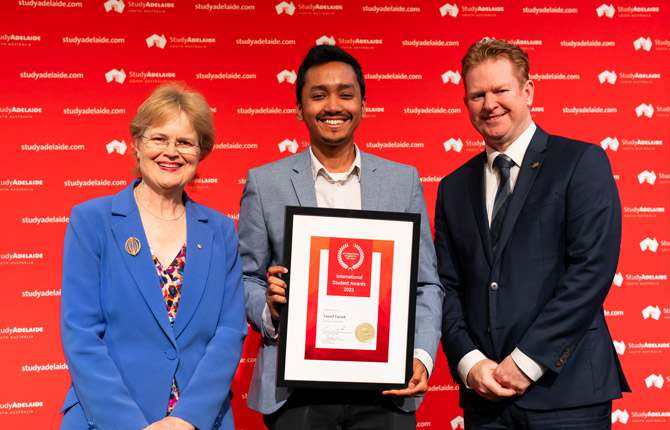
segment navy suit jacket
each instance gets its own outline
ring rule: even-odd
[[[246,314],[253,328],[261,332],[262,336],[255,364],[247,403],[250,408],[265,414],[269,414],[280,408],[291,394],[292,389],[276,386],[277,340],[268,336],[262,321],[262,314],[266,303],[267,267],[284,264],[283,258],[285,209],[287,205],[316,207],[317,203],[309,149],[295,155],[257,168],[249,170],[241,202],[240,217],[238,224],[240,239],[240,252],[243,262]],[[432,244],[430,226],[421,184],[417,171],[414,167],[394,162],[362,152],[360,178],[362,209],[417,213],[421,214],[419,264],[414,345],[429,353],[434,360],[439,345],[441,305],[443,296],[443,290],[437,278],[435,256]],[[391,397],[397,406],[406,411],[416,410],[421,399],[413,397]]]
[[[628,390],[604,317],[603,305],[617,267],[621,235],[621,209],[618,193],[607,157],[601,147],[548,134],[538,127],[525,154],[504,220],[496,252],[492,248],[485,201],[485,153],[481,153],[441,181],[438,192],[435,219],[435,244],[440,279],[445,288],[443,311],[443,346],[454,380],[461,382],[457,372],[458,362],[471,350],[478,349],[491,359],[499,363],[517,347],[531,358],[547,367],[548,371],[521,396],[513,399],[519,406],[537,410],[565,408],[602,402],[620,397],[622,390]],[[460,404],[464,409],[477,411],[492,405],[462,385],[460,392]]]
[[[139,429],[165,417],[173,378],[177,380],[181,396],[171,415],[182,418],[200,429],[234,429],[230,404],[230,389],[241,354],[247,328],[244,313],[242,271],[234,222],[218,212],[186,199],[187,235],[186,262],[178,314],[171,328],[160,283],[133,194],[139,179],[117,194],[87,201],[73,208],[64,243],[61,313],[62,344],[73,381],[64,404],[63,429]],[[124,248],[129,237],[140,239],[141,251],[133,256]]]

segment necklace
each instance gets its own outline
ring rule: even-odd
[[[165,221],[174,221],[178,220],[183,216],[185,212],[185,207],[184,209],[180,215],[174,218],[164,218],[155,214],[148,209],[141,201],[138,196],[137,191],[138,186],[134,190],[134,196],[137,203],[145,210],[151,215],[156,218]]]

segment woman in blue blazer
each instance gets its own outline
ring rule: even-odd
[[[234,429],[231,405],[231,387],[247,331],[244,308],[242,275],[235,222],[216,211],[193,202],[184,192],[184,187],[194,176],[199,162],[211,152],[214,142],[214,128],[210,108],[200,94],[175,84],[169,84],[158,88],[140,107],[130,126],[138,179],[118,194],[90,200],[73,208],[64,243],[61,313],[61,332],[63,348],[72,378],[72,384],[65,399],[61,429],[193,430]]]

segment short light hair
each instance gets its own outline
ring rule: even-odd
[[[503,40],[485,38],[471,45],[466,54],[462,60],[462,72],[463,79],[471,68],[487,60],[496,60],[502,58],[507,58],[512,64],[518,81],[522,86],[529,80],[529,62],[528,55],[518,46]]]
[[[206,158],[212,151],[215,141],[215,133],[212,113],[210,107],[202,94],[188,87],[184,83],[174,82],[169,82],[156,88],[148,99],[144,101],[131,121],[129,128],[135,147],[142,138],[147,128],[164,124],[182,113],[188,117],[194,130],[197,134],[200,148],[200,160]],[[132,172],[136,175],[140,175],[139,163],[136,147],[133,152],[136,162]]]

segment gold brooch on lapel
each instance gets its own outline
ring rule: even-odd
[[[125,249],[130,255],[135,256],[140,252],[141,248],[141,244],[139,240],[135,237],[129,237],[125,243]]]
[[[202,248],[201,244],[197,244],[198,249],[202,249]]]
[[[533,169],[539,166],[539,162],[534,162],[536,163],[532,164],[532,166],[531,166]]]

